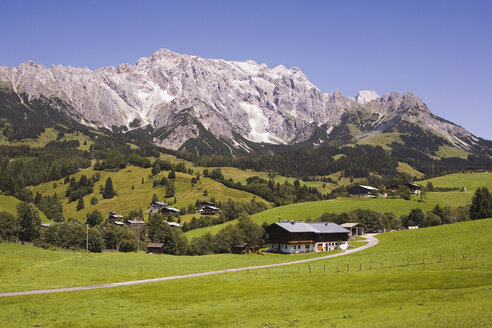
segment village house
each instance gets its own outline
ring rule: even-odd
[[[285,221],[272,224],[265,229],[269,236],[267,241],[270,252],[293,253],[316,252],[334,250],[338,248],[344,250],[348,248],[348,243],[350,231],[332,222],[313,222],[291,221]]]
[[[173,227],[181,227],[181,224],[175,222],[163,221],[165,222],[169,225]]]
[[[202,201],[200,204],[201,207],[210,206],[214,206],[215,208],[216,204],[213,202],[207,201]]]
[[[409,189],[412,194],[417,195],[421,194],[421,192],[422,186],[418,185],[419,184],[410,183],[406,183],[405,186]]]
[[[151,206],[148,210],[148,212],[153,213],[158,213],[161,208],[169,206],[168,205],[168,204],[164,202],[152,202]]]
[[[160,212],[165,215],[169,215],[178,214],[180,213],[180,210],[173,207],[165,206],[160,209]]]
[[[124,226],[124,223],[122,222],[123,216],[121,215],[119,215],[114,212],[110,212],[108,219],[108,222],[115,225],[120,226]]]
[[[371,186],[359,185],[353,187],[348,189],[349,197],[365,197],[376,198],[378,194],[379,190],[380,189]]]
[[[142,227],[145,223],[145,221],[137,219],[133,220],[128,220],[127,219],[126,224],[132,228],[138,229]]]
[[[216,215],[219,209],[216,207],[208,205],[204,206],[202,206],[202,207],[199,211],[200,214],[203,215]]]
[[[162,243],[150,243],[148,244],[147,245],[147,252],[150,254],[162,254],[163,252],[163,248],[164,244]]]
[[[343,223],[345,224],[341,224],[340,226],[350,231],[350,239],[354,239],[356,236],[365,234],[365,228],[362,224],[358,223]]]

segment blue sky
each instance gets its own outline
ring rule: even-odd
[[[0,4],[0,65],[15,66],[30,59],[47,66],[58,64],[95,69],[102,66],[115,65],[125,62],[133,64],[141,57],[148,57],[157,49],[168,48],[179,53],[187,53],[203,57],[242,61],[252,59],[271,67],[282,64],[288,67],[298,66],[324,93],[339,90],[347,96],[354,96],[358,90],[370,89],[382,94],[394,91],[403,92],[411,91],[420,96],[434,113],[463,126],[480,137],[492,140],[492,1],[261,1],[151,1],[19,1],[3,0]]]

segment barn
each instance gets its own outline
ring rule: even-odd
[[[358,185],[348,189],[349,197],[367,197],[376,198],[378,194],[379,190],[380,189],[370,186],[362,185]]]
[[[332,222],[305,222],[292,220],[272,224],[265,229],[269,236],[267,241],[270,252],[291,253],[296,253],[315,252],[333,250],[338,248],[344,250],[348,248],[348,243],[350,231]]]

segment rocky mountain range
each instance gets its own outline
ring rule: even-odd
[[[331,142],[350,143],[378,133],[395,132],[403,124],[415,125],[437,137],[445,139],[449,144],[467,151],[474,149],[481,141],[463,128],[432,114],[422,100],[412,93],[392,93],[381,96],[372,91],[361,91],[354,97],[346,97],[338,91],[326,94],[312,84],[299,68],[287,68],[281,65],[273,68],[252,61],[238,62],[219,59],[206,59],[195,56],[178,54],[166,49],[161,49],[148,58],[140,58],[135,65],[123,64],[116,67],[104,67],[96,70],[59,66],[45,67],[30,61],[13,68],[0,66],[0,86],[16,95],[21,103],[28,108],[33,102],[40,101],[72,120],[92,128],[129,131],[136,129],[144,129],[154,144],[171,149],[205,153],[212,152],[218,147],[231,153],[246,152],[264,144],[308,144],[312,147]]]

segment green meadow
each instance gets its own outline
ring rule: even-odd
[[[141,210],[146,211],[155,193],[161,201],[173,201],[174,197],[165,199],[165,188],[161,186],[153,189],[153,181],[167,176],[169,172],[164,171],[157,175],[152,177],[150,168],[144,168],[133,166],[129,166],[117,172],[100,171],[101,179],[95,184],[93,193],[83,197],[85,206],[84,210],[76,211],[77,201],[69,203],[65,197],[63,203],[63,210],[65,218],[73,217],[84,221],[87,213],[97,209],[105,216],[112,210],[119,214],[126,215],[133,210]],[[178,208],[186,207],[190,204],[195,205],[196,199],[208,199],[215,196],[216,201],[226,201],[230,198],[236,201],[249,202],[254,198],[258,201],[262,201],[269,206],[268,202],[259,197],[244,191],[228,188],[222,184],[211,179],[202,177],[195,186],[191,187],[192,175],[176,172],[176,178],[174,182],[176,202],[173,206]],[[52,182],[44,183],[30,188],[34,194],[38,192],[46,196],[56,193],[59,197],[64,195],[69,185],[60,180],[55,189]],[[111,199],[103,199],[100,190],[109,176],[118,195]],[[91,168],[81,170],[72,176],[79,180],[84,173],[89,178],[97,172]],[[90,201],[95,196],[98,200],[97,205],[91,205]],[[192,215],[186,215],[183,220],[191,219]],[[207,190],[208,196],[203,196],[203,190]]]
[[[377,236],[380,241],[375,247],[345,256],[298,265],[223,274],[125,287],[75,292],[1,298],[0,326],[17,327],[137,327],[375,327],[492,327],[492,234],[492,218],[415,230],[385,233]],[[15,274],[2,274],[2,281]]]
[[[16,207],[19,202],[21,202],[16,198],[11,196],[1,195],[0,193],[0,212],[5,211],[13,214],[16,215],[17,211]],[[41,212],[38,212],[40,213],[42,223],[48,222],[52,222]]]
[[[435,187],[466,187],[467,191],[463,192],[459,191],[439,192],[427,192],[421,203],[419,196],[413,196],[412,200],[376,198],[378,199],[360,198],[343,198],[293,204],[269,209],[260,213],[253,215],[251,219],[260,224],[264,222],[271,223],[281,220],[299,220],[314,219],[326,212],[330,212],[339,213],[354,210],[359,208],[372,210],[378,212],[390,212],[398,216],[404,214],[408,214],[412,208],[421,208],[424,212],[430,210],[438,203],[441,207],[448,206],[463,206],[471,203],[474,191],[481,186],[485,186],[492,190],[492,174],[484,173],[459,173],[416,182],[426,187],[427,182],[431,181]],[[201,235],[207,232],[216,233],[226,225],[235,223],[235,221],[231,221],[220,225],[202,228],[187,232],[186,235],[190,238]]]

